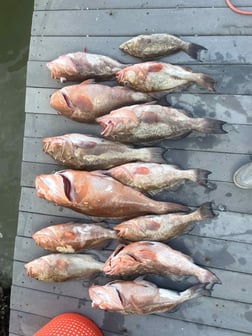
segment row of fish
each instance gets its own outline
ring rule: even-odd
[[[80,122],[100,124],[101,134],[106,140],[87,135],[71,134],[43,139],[43,150],[61,164],[74,169],[84,169],[85,171],[72,170],[68,169],[51,174],[37,176],[35,183],[38,196],[50,201],[90,216],[113,218],[124,218],[123,222],[110,229],[98,224],[68,223],[51,226],[34,233],[33,238],[38,245],[51,252],[62,252],[47,255],[27,263],[25,267],[29,276],[45,281],[62,281],[79,278],[90,279],[102,273],[111,277],[127,277],[150,274],[158,274],[176,279],[187,276],[194,276],[201,284],[192,287],[181,293],[158,288],[152,283],[139,278],[132,281],[114,280],[103,286],[94,285],[88,288],[93,307],[129,314],[145,314],[170,310],[185,301],[203,295],[209,295],[213,285],[220,282],[216,275],[194,263],[190,257],[162,243],[188,231],[194,222],[214,218],[210,203],[203,204],[200,208],[190,213],[187,206],[175,203],[157,201],[144,194],[152,195],[164,189],[176,188],[187,180],[206,187],[209,171],[201,169],[181,169],[177,166],[165,164],[163,157],[164,150],[158,147],[134,148],[125,144],[133,144],[165,139],[176,139],[187,135],[193,131],[217,134],[226,133],[223,129],[224,121],[205,118],[193,118],[184,111],[159,105],[155,101],[170,92],[175,92],[194,84],[213,92],[214,88],[214,80],[206,74],[194,73],[190,69],[149,60],[181,50],[196,58],[204,47],[184,41],[174,36],[166,34],[155,34],[151,35],[140,35],[121,45],[120,49],[134,56],[148,61],[133,65],[120,63],[110,57],[82,52],[66,54],[47,64],[53,78],[63,81],[70,80],[84,81],[82,83],[65,87],[53,94],[49,104],[60,113],[67,117]],[[90,254],[75,254],[84,249],[93,248],[108,240],[132,242],[125,244],[119,244],[110,257],[103,263]],[[95,80],[109,80],[115,78],[121,86],[111,86],[95,83]]]

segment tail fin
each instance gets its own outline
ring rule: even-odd
[[[193,169],[194,174],[193,175],[192,181],[202,186],[207,187],[208,177],[209,174],[211,174],[211,171],[206,170],[202,169]]]
[[[164,160],[163,155],[165,151],[165,149],[160,147],[147,147],[143,148],[139,148],[138,150],[139,152],[139,156],[138,160],[140,160],[144,162],[163,163],[166,163],[165,158]]]
[[[200,213],[202,219],[211,219],[215,217],[216,217],[216,216],[213,211],[212,208],[212,203],[210,202],[205,202],[207,203],[203,203],[198,210]]]
[[[222,283],[220,279],[213,273],[206,269],[202,269],[202,272],[199,272],[202,274],[199,274],[199,279],[201,283],[210,284],[212,287],[215,284],[220,284]]]
[[[185,300],[189,300],[195,298],[203,296],[211,296],[211,290],[206,288],[207,284],[198,284],[189,288],[181,293],[182,296],[185,297]]]
[[[193,43],[189,43],[189,44],[186,50],[185,51],[188,55],[195,59],[199,59],[199,55],[202,50],[206,50],[208,49],[200,45]]]
[[[227,123],[225,122],[220,120],[207,118],[196,118],[195,121],[196,122],[192,125],[194,126],[193,128],[199,132],[210,134],[223,134],[228,133],[223,129],[223,125]]]
[[[205,74],[200,73],[197,73],[197,78],[195,78],[196,83],[203,88],[204,88],[212,92],[215,92],[214,83],[215,85],[215,80],[209,76]]]

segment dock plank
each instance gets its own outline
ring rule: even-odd
[[[99,10],[95,9],[87,10],[47,11],[38,11],[34,14],[31,32],[32,35],[54,35],[75,36],[79,35],[100,36],[130,36],[140,34],[162,33],[164,28],[171,34],[184,35],[192,35],[196,34],[201,35],[247,35],[252,34],[251,20],[249,16],[244,16],[241,24],[240,17],[227,8],[166,8],[149,10],[136,8],[132,16],[132,9]],[[199,21],[199,18],[207,18],[209,24],[194,24]],[[178,14],[180,19],[178,20]]]

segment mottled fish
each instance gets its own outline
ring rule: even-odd
[[[104,217],[121,218],[126,217],[131,218],[139,215],[155,213],[158,214],[183,211],[189,211],[188,207],[181,204],[169,202],[159,202],[147,197],[138,191],[123,184],[110,177],[97,172],[91,172],[72,170],[65,170],[50,174],[40,175],[36,177],[35,184],[38,196],[62,206],[68,207],[74,210],[90,216]]]
[[[205,288],[207,285],[200,284],[193,286],[182,292],[167,289],[159,288],[154,284],[139,278],[138,278],[133,281],[123,281],[121,280],[113,281],[103,286],[93,285],[89,288],[89,295],[92,301],[92,307],[124,314],[138,314],[142,315],[144,314],[159,313],[174,310],[177,306],[186,301],[202,296],[211,296],[211,291]]]
[[[159,62],[145,62],[129,66],[117,72],[116,77],[118,83],[138,91],[145,92],[165,91],[167,93],[180,91],[180,90],[193,84],[197,84],[199,86],[212,92],[214,92],[214,79],[207,75],[202,73],[194,73],[188,68],[186,69],[180,66]]]
[[[89,79],[77,85],[67,86],[53,93],[50,99],[50,106],[57,110],[59,114],[76,121],[90,123],[94,122],[97,117],[108,113],[112,110],[124,106],[142,102],[146,102],[154,100],[148,94],[134,91],[128,88],[116,86],[112,87],[105,85],[95,83],[93,79]]]
[[[176,214],[153,215],[149,215],[137,217],[114,226],[114,229],[117,233],[120,238],[131,241],[149,240],[152,241],[166,241],[191,230],[194,223],[197,222],[209,220],[215,217],[215,215],[212,210],[211,203],[208,202],[203,204],[196,210],[188,214],[174,213]]]
[[[66,135],[44,138],[43,141],[43,151],[48,154],[58,162],[66,166],[77,169],[93,170],[102,169],[107,169],[128,162],[137,161],[164,162],[162,155],[163,149],[159,147],[133,148],[123,144],[92,136],[81,134],[66,134]]]
[[[127,66],[111,58],[106,56],[83,52],[76,52],[74,53],[70,53],[60,56],[56,59],[46,64],[51,73],[51,77],[54,79],[60,79],[61,82],[64,82],[68,80],[76,80],[81,81],[92,78],[99,80],[108,80],[114,77],[116,72],[121,69]]]
[[[227,132],[222,128],[225,122],[220,120],[207,118],[194,118],[187,114],[184,110],[172,108],[166,106],[147,104],[141,104],[121,108],[110,112],[109,114],[102,116],[96,119],[102,128],[101,134],[105,137],[109,139],[126,143],[137,143],[165,139],[177,139],[188,135],[193,131],[209,134],[222,134]]]
[[[164,243],[149,241],[140,241],[131,243],[128,245],[119,245],[105,263],[102,269],[107,275],[118,275],[122,276],[148,274],[157,274],[177,278],[187,276],[193,276],[197,278],[200,283],[208,283],[212,285],[216,283],[220,283],[220,280],[214,274],[207,270],[202,268],[194,263],[191,257],[171,248]]]
[[[78,254],[66,254],[56,253],[40,257],[24,265],[27,272],[27,275],[38,280],[49,282],[62,282],[67,280],[76,279],[80,279],[89,280],[93,278],[100,273],[103,263],[99,262],[94,257],[90,255]]]
[[[127,163],[110,169],[104,173],[109,175],[126,185],[139,189],[140,191],[151,192],[151,193],[165,189],[172,189],[174,190],[183,184],[186,180],[189,181],[189,180],[193,182],[206,187],[207,185],[207,177],[211,172],[207,170],[201,169],[186,169],[184,170],[174,165],[153,163],[149,162],[148,163],[140,162],[134,162],[132,163]]]
[[[135,37],[121,44],[119,48],[124,52],[136,57],[143,59],[148,59],[172,54],[178,51],[183,51],[195,59],[198,59],[199,54],[201,50],[206,50],[206,48],[200,45],[193,43],[185,41],[173,35],[162,33],[164,34],[160,34],[140,35]]]
[[[115,231],[105,228],[100,225],[96,224],[77,223],[73,222],[67,222],[69,223],[60,224],[49,226],[38,231],[33,234],[32,237],[37,245],[38,245],[46,250],[54,251],[52,252],[74,253],[81,250],[94,248],[100,245],[100,244],[109,240],[117,240],[118,237]]]

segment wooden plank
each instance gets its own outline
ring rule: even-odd
[[[197,223],[189,234],[226,240],[247,243],[251,243],[251,234],[252,216],[247,214],[243,214],[231,212],[223,212],[214,210],[217,216],[214,220]],[[18,235],[20,236],[31,237],[32,234],[41,229],[47,226],[56,224],[65,223],[72,220],[78,220],[74,217],[64,217],[24,212],[19,212]],[[109,226],[113,227],[113,223]]]
[[[214,272],[222,280],[222,285],[215,285],[212,293],[212,297],[251,304],[252,300],[252,296],[251,292],[252,286],[252,275],[248,274],[210,268],[208,269]],[[89,286],[91,282],[86,282],[82,280],[73,280],[56,284],[57,283],[48,283],[36,280],[27,276],[24,267],[24,263],[31,260],[34,256],[30,256],[31,259],[23,262],[19,261],[14,261],[13,285],[22,287],[23,285],[27,288],[43,291],[55,294],[69,296],[79,298],[81,292],[83,295],[85,290],[87,296],[88,295],[84,287]],[[168,278],[154,277],[148,277],[161,288],[173,288],[181,291],[193,284],[193,279],[188,280],[183,283],[172,283]],[[102,284],[111,280],[109,278],[101,277],[103,279],[95,279],[95,282]]]
[[[230,271],[252,274],[252,266],[251,268],[252,261],[250,257],[252,250],[251,244],[242,243],[238,242],[226,241],[219,239],[189,235],[183,235],[169,242],[169,246],[189,255],[194,259],[195,263],[207,268],[210,267]],[[16,237],[16,242],[15,246],[14,259],[18,261],[28,262],[42,255],[50,253],[37,246],[36,246],[32,238],[20,237]],[[107,250],[93,250],[88,252],[96,254],[100,261],[104,262],[110,253],[108,251],[113,251],[117,243],[111,243],[107,248]]]
[[[123,330],[129,334],[135,336],[150,335],[150,331],[153,330],[154,323],[159,327],[163,315],[166,319],[162,323],[162,328],[160,328],[160,335],[167,335],[168,329],[174,335],[181,335],[181,327],[186,321],[200,323],[202,332],[206,335],[204,324],[208,326],[220,327],[226,329],[243,332],[251,332],[251,323],[248,317],[250,316],[250,305],[236,302],[226,301],[208,297],[202,297],[192,301],[183,303],[178,311],[174,313],[165,313],[160,316],[155,315],[143,316],[124,316],[106,312],[95,309],[90,309],[90,303],[86,298],[81,295],[79,299],[69,299],[69,297],[13,286],[12,291],[16,300],[11,302],[11,308],[15,310],[21,310],[26,313],[32,313],[38,315],[46,315],[47,318],[67,311],[76,312],[86,315],[94,321],[102,329],[120,333]],[[189,334],[190,325],[187,325],[185,336]],[[33,301],[41,303],[38,305],[31,305],[31,297]],[[179,329],[175,321],[179,319]],[[210,333],[210,335],[217,335],[216,330],[215,333]],[[167,330],[165,325],[170,326]],[[221,335],[225,331],[221,330]],[[229,336],[233,331],[229,331]]]
[[[207,169],[212,172],[207,179],[210,181],[233,182],[233,173],[242,165],[250,161],[248,155],[242,154],[218,153],[206,152],[193,150],[173,149],[164,153],[164,157],[168,163],[179,165],[182,169],[197,168]],[[64,169],[65,167],[56,163],[56,161],[42,151],[42,140],[34,138],[24,138],[24,153],[23,160],[25,161],[23,164],[23,172],[21,178],[21,185],[31,186],[34,179],[37,174],[43,172],[47,172],[49,173],[53,171]],[[30,162],[34,162],[33,171],[29,171]],[[44,168],[34,168],[36,167],[40,167],[40,164],[45,164]]]
[[[80,51],[86,48],[87,51],[91,53],[102,54],[112,57],[123,63],[132,63],[137,61],[137,59],[126,54],[119,50],[119,45],[129,39],[128,37],[102,36],[95,36],[91,38],[84,36],[68,37],[70,36],[34,36],[36,37],[31,37],[29,59],[31,61],[49,61],[54,59],[63,54],[71,52]],[[205,63],[218,64],[252,64],[252,59],[251,50],[248,45],[246,36],[180,36],[183,40],[202,45],[209,50],[200,52],[200,60]],[[199,61],[192,58],[182,51],[173,55],[161,58],[162,62],[181,64],[192,64],[199,63]]]
[[[189,136],[179,140],[164,140],[156,143],[155,145],[163,147],[167,149],[175,149],[198,150],[214,152],[249,154],[251,153],[251,148],[250,144],[252,141],[251,125],[230,125],[223,127],[229,132],[226,134],[207,134],[196,132],[191,133]],[[60,115],[47,115],[26,113],[25,132],[25,137],[34,137],[38,138],[54,136],[69,133],[81,133],[92,134],[99,137],[100,129],[98,125],[92,124],[79,123],[66,118]]]
[[[75,36],[79,35],[102,36],[107,36],[111,35],[118,36],[130,36],[143,33],[147,34],[163,32],[163,26],[170,34],[187,35],[192,35],[196,34],[201,35],[248,35],[252,33],[251,21],[249,16],[244,16],[241,23],[240,17],[227,8],[211,8],[204,8],[171,8],[153,9],[150,11],[147,9],[134,9],[134,15],[132,15],[132,9],[108,10],[83,10],[75,11],[71,10],[65,11],[38,11],[34,13],[31,34],[33,35],[58,35]],[[207,24],[203,24],[203,22],[207,17]],[[201,22],[200,18],[204,19]],[[180,19],[178,20],[178,14]]]
[[[202,72],[207,74],[215,79],[216,83],[215,87],[218,94],[247,95],[251,95],[252,91],[252,73],[251,66],[247,65],[204,65],[190,65],[194,72]],[[48,88],[61,88],[63,85],[57,81],[50,78],[50,73],[46,69],[46,63],[38,61],[29,61],[28,63],[27,76],[27,87]],[[194,85],[185,91],[195,94],[202,93],[206,93],[206,91],[199,88]],[[213,97],[215,95],[209,94]]]
[[[214,7],[216,8],[221,7],[225,7],[224,3],[218,0],[208,0],[202,1],[194,0],[190,0],[190,2],[182,2],[178,0],[169,0],[169,2],[166,0],[159,0],[158,2],[154,0],[145,1],[139,0],[130,1],[124,0],[110,0],[108,4],[108,1],[94,0],[91,2],[88,0],[75,0],[74,2],[69,0],[58,0],[44,1],[36,0],[34,6],[34,10],[67,10],[72,9],[77,10],[94,9],[129,8],[175,8],[179,9],[181,7],[194,7],[198,8],[203,7]],[[232,2],[239,6],[251,6],[251,2],[248,0],[237,0]]]
[[[195,117],[206,117],[219,119],[231,124],[252,124],[252,114],[250,106],[251,100],[251,95],[220,95],[222,94],[214,95],[201,93],[199,94],[195,94],[184,92],[182,93],[174,93],[166,96],[167,104],[177,108],[182,108],[191,113]],[[50,97],[55,91],[54,89],[40,88],[35,88],[31,87],[26,89],[26,102],[25,109],[27,113],[50,114],[57,114],[56,110],[49,106]]]

